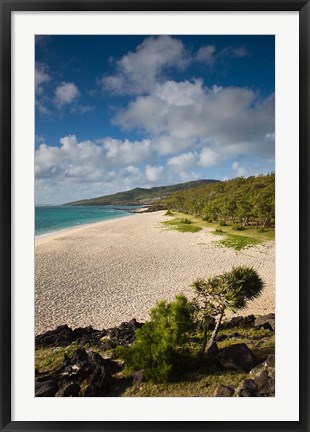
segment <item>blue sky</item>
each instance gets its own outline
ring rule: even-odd
[[[148,187],[178,183],[201,178],[223,179],[267,173],[274,170],[274,84],[275,65],[273,36],[36,36],[35,86],[36,90],[36,135],[35,140],[36,204],[56,204],[86,198],[91,198],[137,187]]]

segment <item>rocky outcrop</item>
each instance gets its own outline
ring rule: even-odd
[[[63,326],[59,326],[54,330],[48,331],[40,335],[36,336],[35,341],[36,348],[58,347],[62,347],[67,346],[76,341],[79,344],[84,344],[89,342],[96,341],[106,335],[106,330],[98,331],[100,330],[95,330],[91,327],[81,328],[77,328],[73,330],[66,325],[61,325]]]
[[[221,328],[226,329],[231,329],[236,327],[245,328],[250,328],[254,326],[255,319],[255,315],[250,315],[248,316],[244,316],[246,317],[240,316],[234,317],[228,321],[223,323],[221,327]]]
[[[231,387],[230,387],[223,385],[218,385],[214,392],[213,396],[216,397],[232,397],[235,392],[235,390]]]
[[[114,348],[118,346],[130,346],[135,340],[135,331],[144,325],[133,319],[118,326],[110,329],[97,330],[90,327],[72,329],[66,325],[59,326],[54,330],[46,332],[36,337],[36,349],[45,348],[50,348],[51,355],[60,351],[65,353],[62,362],[56,369],[43,372],[36,369],[35,397],[79,397],[83,396],[92,397],[119,396],[129,387],[133,385],[139,389],[145,380],[144,370],[137,371],[130,377],[119,375],[124,366],[117,359]],[[218,336],[211,352],[207,351],[209,358],[216,370],[225,371],[225,383],[219,383],[213,393],[213,397],[273,397],[275,393],[275,355],[269,355],[264,362],[258,364],[253,353],[243,341],[245,340],[253,349],[258,349],[264,341],[261,329],[267,329],[271,336],[275,328],[275,318],[274,313],[256,318],[252,315],[245,317],[235,317],[224,323],[222,327],[224,331]],[[239,386],[229,384],[229,376],[240,372],[248,374]],[[217,344],[224,341],[226,346],[220,349]],[[214,320],[210,325],[210,329],[214,328]],[[249,332],[240,329],[252,329]],[[234,339],[228,344],[230,339]]]
[[[37,381],[35,384],[35,396],[38,397],[50,397],[55,396],[59,388],[58,385],[57,381],[53,380],[47,378],[46,381],[41,381],[43,382]]]
[[[258,317],[255,319],[254,326],[258,328],[262,328],[267,329],[274,331],[275,331],[275,314],[271,313],[273,314],[270,314]]]
[[[216,357],[220,364],[226,369],[230,369],[249,372],[255,365],[255,358],[251,351],[246,344],[243,343],[239,344],[235,344],[231,345],[219,350],[219,351]]]
[[[92,351],[87,352],[83,349],[77,349],[71,357],[65,356],[60,367],[48,374],[36,377],[36,388],[35,397],[50,396],[59,396],[63,397],[84,396],[94,397],[95,396],[106,396],[109,394],[113,367],[113,362],[109,359],[104,359],[97,353]]]
[[[110,349],[115,347],[115,345],[121,345],[126,346],[132,344],[135,339],[135,331],[143,326],[143,323],[136,322],[136,318],[128,322],[124,322],[118,327],[111,328],[106,330],[96,330],[90,327],[72,329],[66,325],[59,326],[54,330],[46,332],[35,337],[35,344],[36,348],[61,347],[67,346],[75,342],[79,345],[82,346],[88,343],[97,343],[105,338],[105,349]]]
[[[254,368],[249,372],[248,378],[244,379],[240,386],[236,388],[220,384],[215,390],[214,395],[216,397],[230,397],[235,395],[238,397],[275,397],[275,356],[270,354],[265,361]]]

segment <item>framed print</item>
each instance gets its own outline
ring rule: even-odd
[[[1,105],[1,431],[14,430],[308,430],[309,385],[308,380],[308,281],[309,6],[308,1],[208,1],[198,2],[53,2],[1,1],[2,54]]]

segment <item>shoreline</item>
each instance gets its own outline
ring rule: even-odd
[[[35,235],[35,245],[37,245],[41,244],[40,240],[46,239],[46,241],[51,241],[58,237],[59,235],[66,234],[74,234],[76,231],[89,228],[98,225],[111,222],[117,222],[118,220],[122,220],[140,214],[140,213],[131,213],[127,215],[122,217],[118,217],[113,219],[104,220],[93,222],[83,224],[75,226],[64,228],[60,230],[46,233],[45,234]]]
[[[35,243],[36,262],[35,269],[35,301],[36,335],[55,328],[59,325],[66,324],[72,328],[91,326],[95,328],[107,328],[116,326],[133,318],[143,322],[148,319],[150,309],[163,299],[170,301],[178,294],[182,292],[190,298],[193,294],[190,285],[198,277],[206,277],[226,271],[237,265],[248,265],[256,269],[264,280],[265,286],[262,296],[251,302],[246,309],[238,311],[238,315],[264,315],[275,310],[275,273],[274,242],[263,243],[239,252],[214,244],[217,239],[207,227],[196,233],[184,233],[166,229],[160,222],[171,219],[162,211],[157,212],[133,214],[116,219],[97,222],[36,238]]]

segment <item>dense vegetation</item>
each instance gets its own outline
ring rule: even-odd
[[[172,381],[185,371],[195,358],[201,361],[204,355],[208,340],[208,331],[211,321],[215,324],[208,346],[208,353],[214,347],[221,324],[226,311],[234,311],[244,308],[248,300],[252,300],[260,295],[263,287],[263,282],[255,270],[251,268],[239,266],[228,272],[206,279],[197,279],[192,286],[196,295],[193,301],[189,302],[184,295],[177,296],[175,301],[170,303],[163,301],[151,310],[151,318],[141,329],[136,331],[136,339],[131,347],[120,347],[115,351],[124,361],[129,372],[143,370],[146,379],[156,383]],[[191,348],[192,334],[196,335],[195,349]],[[200,344],[200,347],[197,354],[197,348]]]
[[[184,349],[189,331],[194,329],[194,324],[192,319],[193,309],[193,305],[187,300],[185,296],[181,295],[176,297],[174,302],[169,303],[162,301],[154,308],[151,311],[151,317],[150,321],[146,322],[142,328],[136,331],[136,340],[130,348],[119,347],[116,351],[117,355],[121,356],[125,361],[126,366],[131,372],[143,369],[146,379],[155,382],[164,382],[171,381],[176,375],[178,371],[181,372],[184,368],[183,364],[187,356]]]
[[[203,180],[192,181],[175,185],[155,187],[149,189],[143,188],[136,188],[128,191],[120,192],[111,195],[107,195],[96,198],[84,200],[81,200],[65,204],[65,205],[78,206],[84,205],[89,206],[112,205],[148,205],[165,198],[176,191],[186,190],[195,187],[206,184],[211,184],[217,182],[216,180]]]
[[[163,200],[159,204],[170,211],[172,210],[201,217],[208,222],[216,221],[224,226],[228,223],[234,225],[236,229],[242,230],[245,226],[256,226],[263,229],[268,226],[273,227],[275,223],[275,175],[272,173],[267,175],[262,175],[255,177],[243,178],[243,177],[216,183],[203,185],[193,188],[176,192]]]

